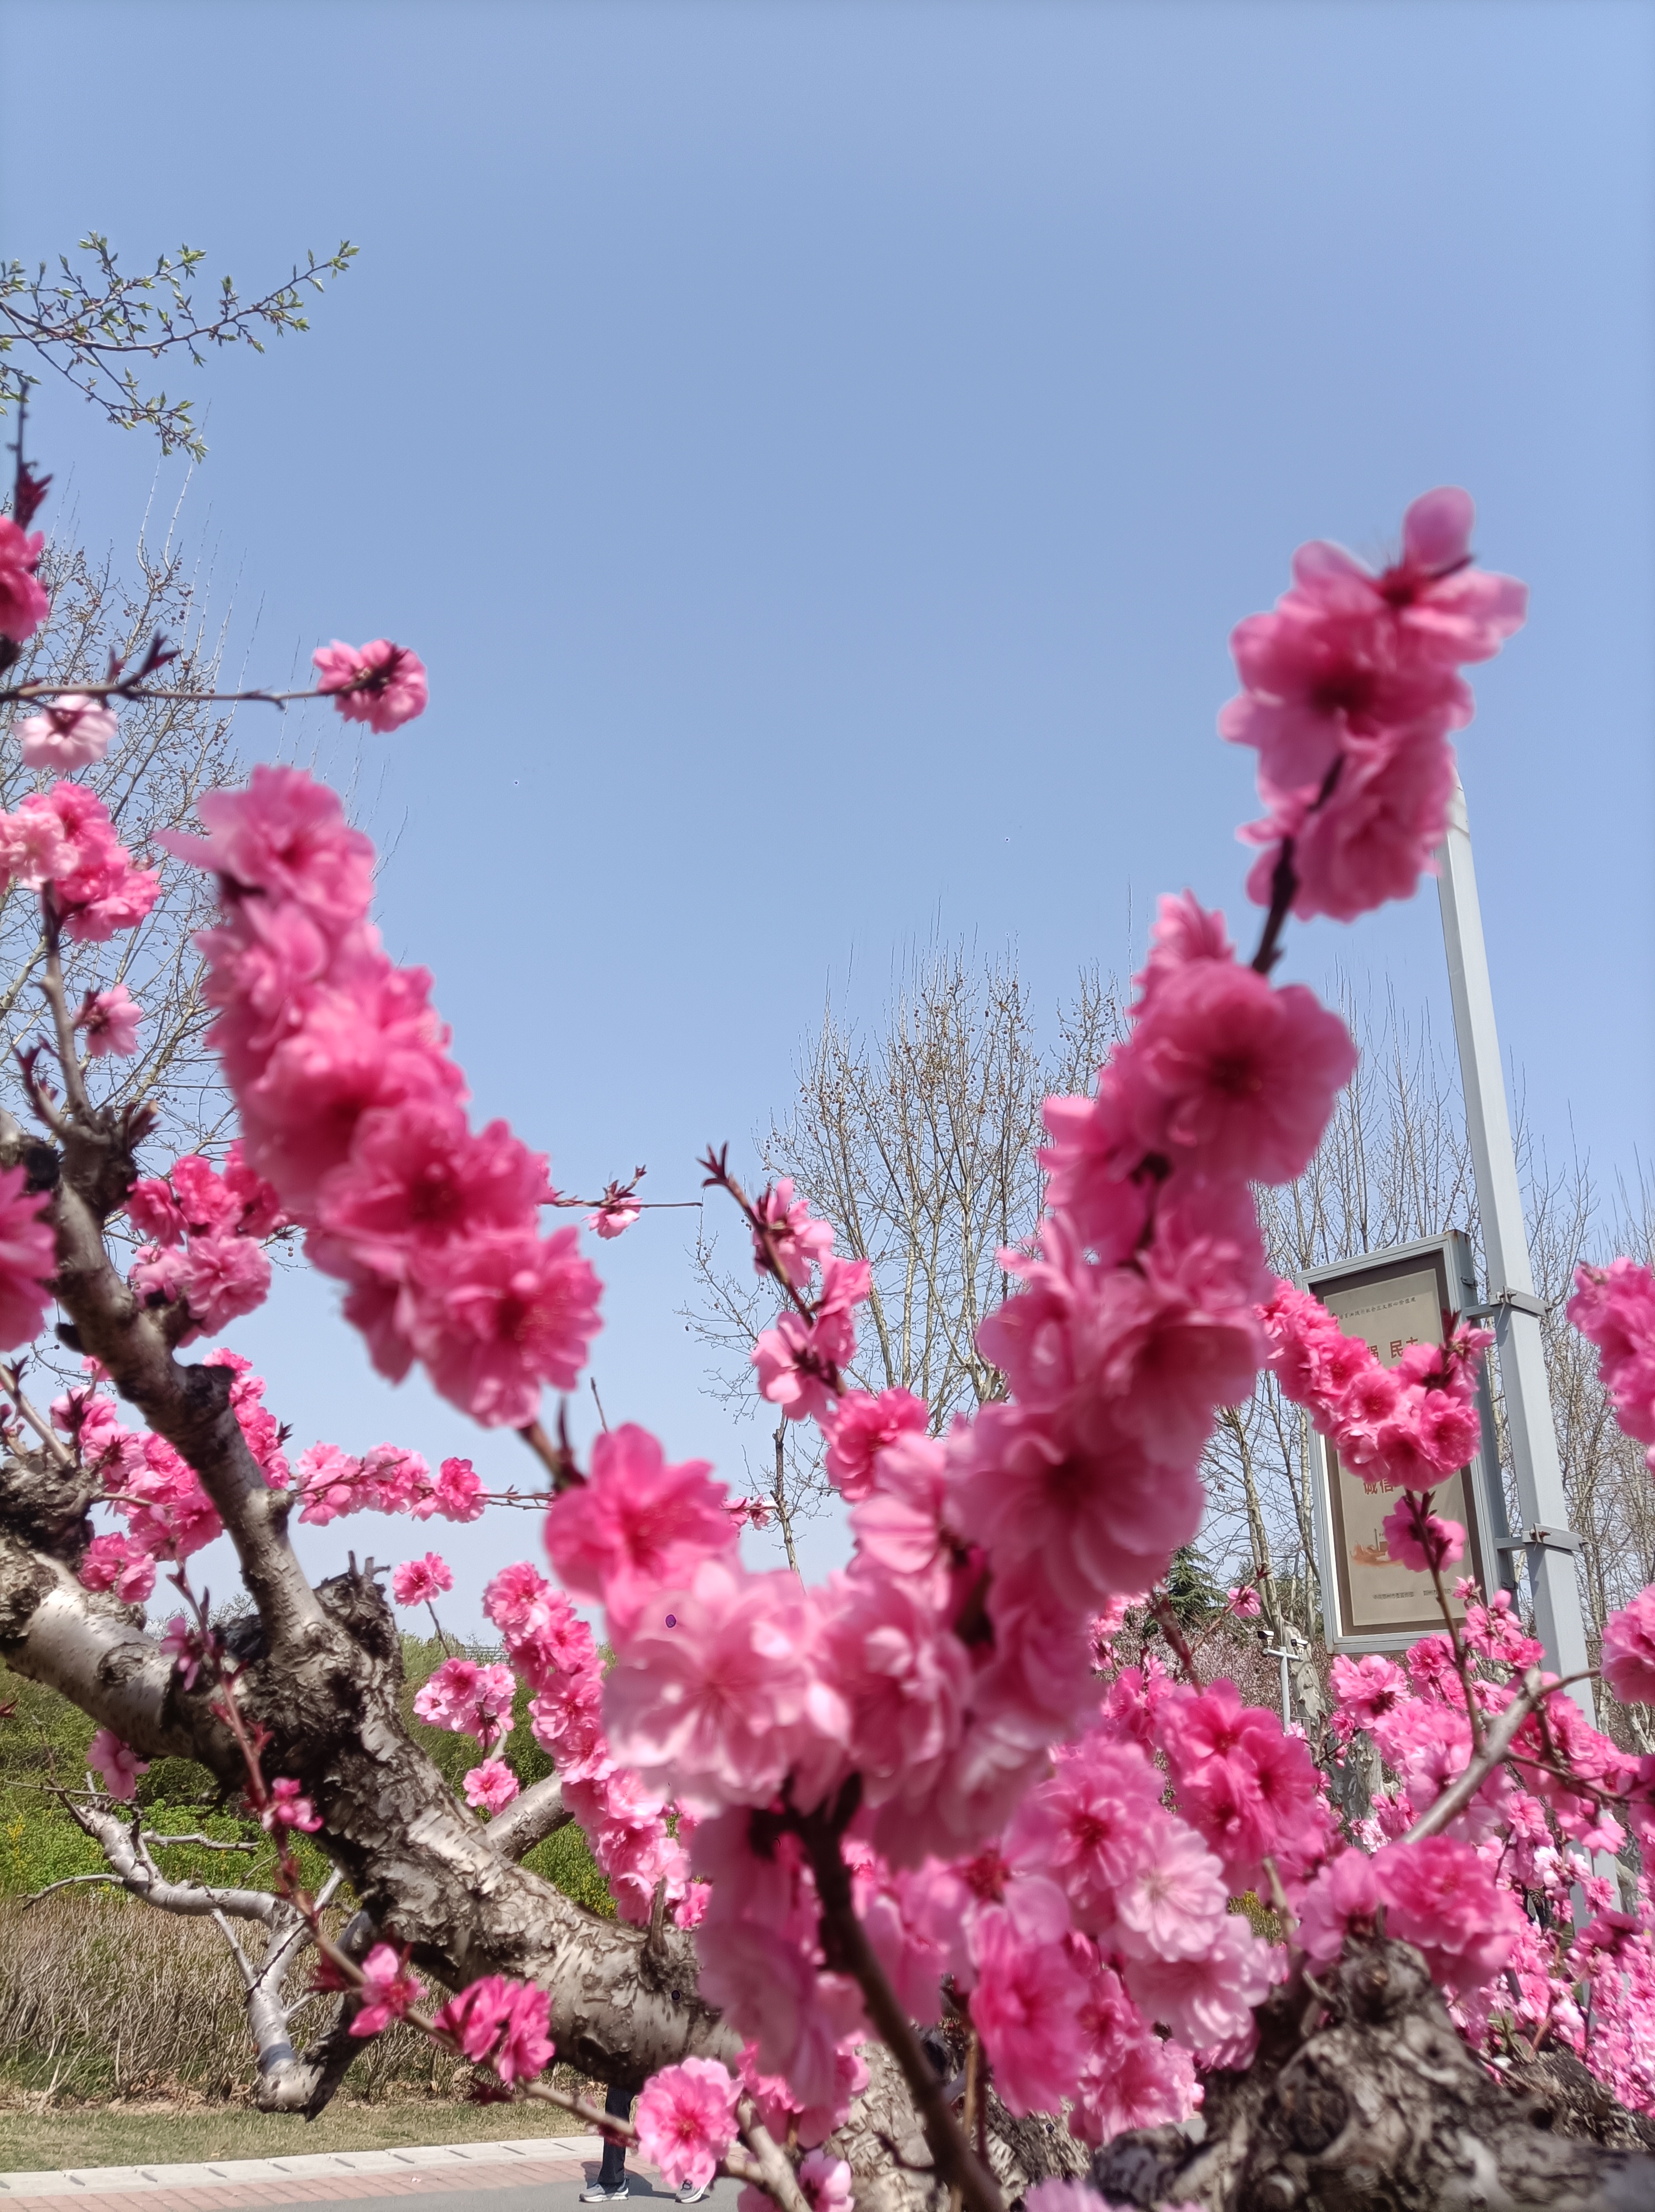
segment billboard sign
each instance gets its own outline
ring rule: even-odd
[[[1409,1570],[1390,1558],[1381,1524],[1400,1496],[1396,1490],[1369,1490],[1359,1475],[1342,1467],[1331,1444],[1313,1432],[1311,1438],[1317,1540],[1329,1648],[1352,1652],[1402,1648],[1443,1625],[1429,1573]],[[1384,1365],[1394,1365],[1412,1341],[1440,1343],[1476,1293],[1470,1244],[1462,1231],[1307,1272],[1301,1284],[1331,1311],[1347,1334],[1364,1340]],[[1486,1377],[1481,1390],[1482,1446],[1469,1465],[1434,1488],[1436,1509],[1467,1529],[1467,1554],[1455,1575],[1469,1574],[1487,1590],[1507,1578],[1504,1505]]]

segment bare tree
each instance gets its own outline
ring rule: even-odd
[[[827,1007],[801,1058],[792,1109],[773,1122],[758,1147],[770,1176],[788,1177],[815,1213],[835,1223],[841,1251],[871,1262],[874,1287],[852,1379],[868,1391],[904,1387],[928,1406],[934,1434],[954,1414],[1001,1395],[1001,1377],[977,1346],[977,1327],[1013,1285],[999,1255],[1031,1236],[1039,1210],[1043,1101],[1050,1094],[1086,1087],[1121,1025],[1116,989],[1094,969],[1083,971],[1048,1043],[1012,953],[973,963],[962,946],[932,945],[908,963],[891,1006],[869,1033]],[[775,1316],[772,1291],[742,1267],[724,1265],[717,1242],[702,1234],[691,1253],[698,1289],[685,1318],[715,1353],[709,1387],[738,1413],[751,1414],[751,1347]],[[779,1424],[771,1439],[768,1487],[791,1564],[794,1521],[818,1510],[828,1493],[819,1462],[796,1439],[797,1423]]]

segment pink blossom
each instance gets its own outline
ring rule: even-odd
[[[1062,1942],[1026,1942],[1003,1909],[980,1914],[970,1939],[977,1982],[970,1996],[970,2014],[992,2067],[997,2092],[1013,2115],[1047,2110],[1074,2092],[1084,2056],[1079,2015],[1086,1985]]]
[[[348,720],[365,721],[377,732],[388,732],[422,713],[429,702],[425,666],[411,651],[380,638],[356,648],[338,641],[313,653],[319,691],[332,696],[339,713]]]
[[[764,1190],[755,1208],[768,1233],[763,1237],[756,1231],[753,1237],[754,1269],[759,1275],[770,1273],[772,1255],[794,1287],[802,1292],[809,1287],[812,1266],[825,1267],[835,1240],[832,1224],[811,1218],[806,1200],[794,1201],[794,1180],[785,1176]]]
[[[675,1796],[697,1805],[766,1802],[779,1786],[793,1759],[792,1734],[817,1704],[818,1682],[812,1662],[816,1631],[808,1598],[787,1572],[753,1577],[715,1558],[703,1560],[685,1590],[660,1597],[630,1626],[604,1687],[604,1711],[615,1755]]]
[[[0,1170],[0,1347],[9,1348],[31,1340],[41,1332],[50,1297],[47,1283],[56,1266],[56,1237],[46,1211],[50,1195],[27,1190],[27,1170],[21,1165]]]
[[[216,1334],[233,1320],[256,1310],[267,1298],[271,1279],[271,1261],[259,1246],[246,1237],[194,1236],[185,1251],[158,1251],[155,1247],[141,1249],[129,1278],[132,1288],[150,1306],[178,1303],[187,1307],[192,1325],[177,1339],[181,1345],[194,1341],[201,1335]]]
[[[207,1656],[207,1644],[200,1631],[181,1613],[170,1617],[161,1641],[160,1649],[173,1663],[186,1689],[192,1689]]]
[[[112,1590],[125,1603],[141,1603],[151,1595],[155,1577],[155,1559],[126,1534],[99,1534],[88,1546],[77,1571],[80,1582],[89,1590]]]
[[[1599,1350],[1601,1376],[1625,1433],[1655,1447],[1655,1272],[1624,1258],[1616,1258],[1605,1269],[1583,1265],[1576,1269],[1574,1293],[1567,1308],[1569,1319]]]
[[[646,2084],[638,2100],[636,2123],[639,2148],[660,2170],[667,2187],[705,2186],[712,2181],[720,2161],[735,2139],[738,2084],[723,2065],[715,2060],[691,2057],[657,2072]]]
[[[100,1775],[110,1796],[130,1802],[135,1797],[137,1778],[149,1771],[149,1765],[106,1728],[100,1727],[94,1735],[87,1755],[88,1767]]]
[[[307,1449],[298,1459],[295,1472],[301,1501],[300,1520],[304,1524],[324,1526],[338,1516],[359,1510],[362,1462],[348,1455],[334,1444],[320,1443]]]
[[[542,2072],[556,2051],[548,2033],[550,2002],[545,1991],[526,1983],[492,1975],[473,1983],[444,2004],[436,2016],[436,2025],[452,2038],[464,2057],[478,2063],[488,2063],[508,2087],[518,2079],[531,2080]]]
[[[480,1517],[484,1509],[482,1482],[470,1462],[454,1456],[441,1462],[429,1509],[455,1522],[470,1522]],[[414,1508],[415,1518],[429,1517],[417,1504]]]
[[[1655,1704],[1655,1586],[1642,1590],[1629,1604],[1610,1614],[1605,1621],[1602,1638],[1601,1664],[1603,1675],[1617,1698],[1623,1704]]]
[[[1116,1923],[1110,1936],[1117,1948],[1128,1957],[1175,1960],[1205,1952],[1218,1934],[1227,1909],[1228,1893],[1220,1863],[1185,1821],[1154,1808],[1148,1812],[1136,1834],[1128,1869],[1115,1896]]]
[[[624,1198],[605,1200],[587,1218],[587,1225],[601,1239],[611,1242],[636,1223],[641,1215],[642,1207],[637,1202]]]
[[[1354,1659],[1337,1654],[1330,1662],[1331,1684],[1343,1713],[1354,1727],[1370,1729],[1382,1716],[1392,1710],[1407,1688],[1403,1671],[1392,1661],[1378,1654],[1366,1654]]]
[[[1078,1926],[1101,1933],[1115,1922],[1118,1894],[1141,1860],[1143,1838],[1159,1811],[1163,1779],[1135,1746],[1107,1741],[1090,1731],[1058,1765],[1051,1778],[1025,1796],[1007,1830],[1007,1852],[1014,1865],[1046,1872],[1064,1889]]]
[[[871,1295],[871,1267],[868,1261],[828,1258],[823,1264],[822,1289],[807,1317],[790,1310],[782,1311],[771,1328],[760,1333],[751,1355],[762,1396],[780,1407],[788,1419],[824,1420],[843,1386],[839,1370],[854,1358],[855,1347],[855,1306]]]
[[[1317,1144],[1336,1095],[1355,1067],[1356,1053],[1344,1024],[1301,985],[1275,988],[1249,968],[1206,958],[1171,970],[1152,998],[1122,1061],[1129,1072],[1135,1128],[1145,1151],[1161,1150],[1203,1175],[1285,1183],[1303,1171]]]
[[[487,1230],[514,1231],[532,1217],[545,1184],[545,1161],[526,1147],[501,1121],[473,1135],[458,1103],[445,1096],[426,1096],[365,1114],[353,1133],[348,1158],[324,1178],[316,1199],[319,1225],[387,1269],[399,1269],[406,1255]]]
[[[1199,2051],[1244,2037],[1251,2027],[1251,2011],[1269,1993],[1280,1955],[1254,1936],[1244,1917],[1226,1913],[1209,1944],[1199,1954],[1171,1959],[1149,1955],[1128,1959],[1124,1970],[1128,1988],[1147,2017],[1166,2025],[1176,2037]]]
[[[106,1055],[129,1056],[137,1050],[138,1027],[143,1018],[143,1009],[133,1000],[124,984],[117,984],[107,990],[88,997],[74,1025],[85,1030],[86,1050],[90,1058]]]
[[[362,1964],[363,2002],[351,2021],[350,2033],[361,2039],[380,2033],[404,2016],[425,1995],[422,1983],[406,1970],[406,1961],[389,1944],[380,1943],[370,1949]]]
[[[825,1417],[823,1426],[829,1440],[825,1462],[827,1474],[847,1501],[854,1504],[872,1492],[877,1457],[901,1436],[910,1433],[923,1435],[929,1426],[928,1407],[905,1389],[894,1387],[875,1396],[859,1391],[846,1393]]]
[[[268,1832],[276,1833],[294,1828],[310,1834],[321,1829],[322,1820],[298,1781],[287,1778],[278,1778],[271,1782],[267,1801],[259,1814],[261,1826]]]
[[[392,1590],[397,1605],[412,1607],[433,1601],[435,1596],[451,1590],[453,1585],[453,1571],[440,1555],[430,1552],[420,1558],[398,1565],[392,1573]]]
[[[1390,1556],[1402,1566],[1421,1573],[1455,1564],[1463,1554],[1466,1539],[1464,1528],[1433,1512],[1423,1495],[1407,1491],[1382,1523]]]
[[[487,1811],[490,1815],[499,1813],[520,1794],[520,1784],[514,1771],[502,1760],[490,1758],[467,1771],[462,1779],[465,1801],[473,1809]]]
[[[512,1733],[515,1679],[508,1664],[485,1664],[462,1657],[449,1657],[441,1663],[414,1698],[414,1711],[427,1724],[476,1735],[486,1753]]]
[[[50,599],[34,575],[46,544],[43,532],[28,534],[11,518],[0,518],[0,636],[21,644],[31,635],[49,611]]]
[[[1376,1855],[1372,1864],[1387,1910],[1387,1932],[1420,1948],[1434,1978],[1465,1993],[1485,1983],[1504,1966],[1524,1921],[1521,1908],[1510,1891],[1496,1887],[1493,1872],[1470,1845],[1439,1834],[1415,1843],[1389,1844]]]
[[[849,2162],[819,2148],[808,2152],[799,2165],[798,2179],[814,2212],[850,2212],[853,2202],[853,2175]]]
[[[293,902],[335,943],[366,915],[372,894],[374,852],[370,840],[346,823],[338,796],[300,769],[259,763],[244,790],[210,790],[198,801],[198,812],[209,834],[205,841],[172,832],[162,841],[180,857],[216,872],[236,890],[245,913],[246,891],[263,894],[266,902]]]
[[[1028,2212],[1111,2212],[1107,2201],[1085,2183],[1077,2179],[1053,2177],[1036,2184],[1025,2191],[1023,2202]]]
[[[437,1390],[485,1425],[523,1426],[537,1417],[544,1383],[564,1390],[574,1388],[598,1324],[599,1280],[578,1251],[578,1231],[570,1227],[541,1240],[531,1233],[478,1236],[466,1239],[418,1274],[414,1335]]]
[[[730,1555],[733,1540],[722,1486],[713,1482],[707,1462],[666,1464],[659,1442],[641,1427],[629,1423],[595,1438],[588,1481],[565,1490],[547,1511],[545,1540],[553,1565],[567,1588],[604,1602],[614,1633],[623,1636],[655,1592],[691,1582],[701,1559]]]
[[[118,726],[114,711],[84,694],[62,694],[41,712],[16,725],[25,768],[62,775],[102,761]]]
[[[946,1615],[919,1589],[882,1575],[850,1577],[843,1602],[830,1608],[824,1640],[829,1679],[849,1709],[848,1763],[861,1773],[864,1802],[881,1809],[873,1831],[875,1842],[896,1862],[911,1865],[925,1855],[928,1837],[926,1816],[946,1760],[963,1735],[970,1673],[970,1657]]]
[[[1251,1620],[1261,1617],[1262,1601],[1258,1590],[1251,1584],[1231,1588],[1226,1593],[1226,1607],[1238,1620]]]
[[[1384,1899],[1374,1861],[1360,1850],[1344,1850],[1333,1858],[1310,1885],[1299,1906],[1299,1939],[1312,1964],[1319,1967],[1338,1959],[1351,1929],[1368,1929]]]
[[[50,881],[53,902],[66,934],[76,940],[101,942],[143,921],[160,892],[160,878],[156,871],[136,867],[117,837],[106,810],[94,791],[74,781],[58,781],[47,792],[30,794],[12,817],[0,817],[0,866],[15,879],[39,889]]]

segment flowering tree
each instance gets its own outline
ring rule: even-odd
[[[502,2088],[634,2134],[670,2179],[723,2169],[790,2211],[923,2198],[995,2212],[1044,2165],[1086,2166],[1033,2192],[1213,2207],[1543,2203],[1561,2207],[1655,2202],[1655,2172],[1628,2154],[1530,2125],[1501,2077],[1569,2053],[1605,2102],[1655,2107],[1655,1904],[1641,1880],[1623,1901],[1592,1872],[1592,1854],[1655,1826],[1655,1766],[1622,1753],[1542,1669],[1536,1644],[1501,1596],[1448,1598],[1464,1534],[1433,1509],[1433,1491],[1466,1462],[1486,1336],[1474,1329],[1384,1368],[1266,1267],[1251,1189],[1297,1176],[1312,1156],[1356,1054],[1344,1024],[1273,971],[1293,916],[1353,919],[1410,893],[1444,830],[1451,734],[1471,713],[1460,667],[1490,656],[1522,621],[1524,590],[1470,565],[1470,501],[1454,490],[1417,501],[1398,561],[1372,575],[1335,547],[1301,550],[1293,587],[1236,634],[1242,690],[1220,726],[1257,749],[1264,812],[1249,889],[1264,919],[1244,962],[1219,917],[1181,896],[1164,902],[1122,1036],[1093,1089],[1046,1103],[1046,1207],[977,1332],[1003,1389],[934,1436],[923,1402],[900,1386],[859,1389],[848,1374],[873,1267],[780,1187],[748,1193],[721,1151],[703,1162],[774,1303],[751,1354],[757,1389],[779,1417],[817,1430],[856,1545],[851,1570],[823,1587],[742,1565],[729,1498],[631,1423],[605,1431],[583,1465],[542,1401],[575,1387],[599,1323],[599,1284],[572,1225],[541,1229],[543,1209],[579,1203],[601,1235],[639,1210],[635,1185],[563,1199],[503,1124],[474,1129],[429,977],[389,960],[369,920],[373,854],[335,796],[295,769],[257,768],[246,787],[204,794],[199,836],[163,842],[216,885],[217,921],[202,938],[210,1042],[237,1109],[240,1136],[222,1161],[142,1158],[152,1118],[140,1102],[106,1103],[76,1024],[127,1023],[119,1006],[82,1009],[64,986],[64,950],[139,928],[158,892],[86,781],[60,771],[0,822],[9,879],[38,899],[52,1037],[23,1057],[33,1127],[0,1143],[0,1342],[29,1346],[55,1298],[86,1369],[49,1407],[14,1363],[0,1467],[0,1639],[8,1663],[55,1686],[99,1723],[94,1753],[108,1798],[125,1796],[146,1761],[167,1752],[199,1759],[278,1838],[313,1835],[361,1910],[334,1942],[284,1844],[281,1899],[310,1933],[339,1996],[330,2048],[295,2062],[326,2094],[339,2051],[400,2017],[490,2071]],[[1329,1803],[1304,1742],[1223,1680],[1208,1680],[1162,1587],[1204,1504],[1199,1469],[1216,1411],[1244,1402],[1263,1365],[1346,1461],[1392,1495],[1393,1552],[1434,1579],[1445,1618],[1400,1665],[1342,1661],[1340,1726],[1379,1747],[1387,1787],[1353,1827]],[[436,1389],[484,1425],[518,1431],[538,1473],[554,1581],[532,1562],[502,1563],[485,1597],[505,1660],[441,1665],[420,1694],[424,1719],[471,1735],[465,1805],[450,1793],[399,1723],[394,1619],[374,1577],[355,1565],[313,1586],[287,1535],[358,1512],[471,1520],[490,1501],[468,1462],[321,1443],[289,1457],[260,1382],[223,1346],[179,1358],[265,1294],[264,1243],[280,1224],[341,1287],[344,1317],[392,1379],[419,1364]],[[1626,1431],[1655,1443],[1655,1278],[1634,1262],[1581,1271],[1573,1310]],[[90,764],[154,686],[143,664],[71,697],[50,684],[18,686],[24,739]],[[415,656],[386,640],[317,654],[318,690],[358,722],[392,731],[425,701]],[[620,1908],[603,1924],[524,1869],[520,1856],[555,1813],[574,1812]],[[0,630],[26,639],[47,611],[21,468],[13,520],[0,523]],[[1603,1664],[1621,1694],[1655,1698],[1655,1590],[1606,1626]],[[188,1559],[222,1529],[257,1617],[232,1640],[209,1622]],[[519,1683],[559,1771],[532,1806],[497,1755]],[[554,2047],[589,2075],[644,2087],[634,2131],[543,2079]],[[1117,1663],[1112,1638],[1129,1607],[1159,1618],[1171,1662]],[[393,1594],[420,1602],[441,1584],[440,1554],[398,1570]],[[161,1636],[139,1610],[163,1573],[179,1603]],[[577,1601],[600,1607],[615,1662],[605,1674]],[[1062,2113],[1038,2160],[1019,2126]],[[143,1241],[118,1265],[110,1235],[122,1221]]]

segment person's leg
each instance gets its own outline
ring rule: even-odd
[[[619,2142],[605,2142],[595,2189],[607,2195],[621,2191],[625,2181],[625,2150]],[[610,2117],[624,2120],[630,2118],[632,2099],[630,2091],[611,2085],[606,2094],[605,2110]]]

